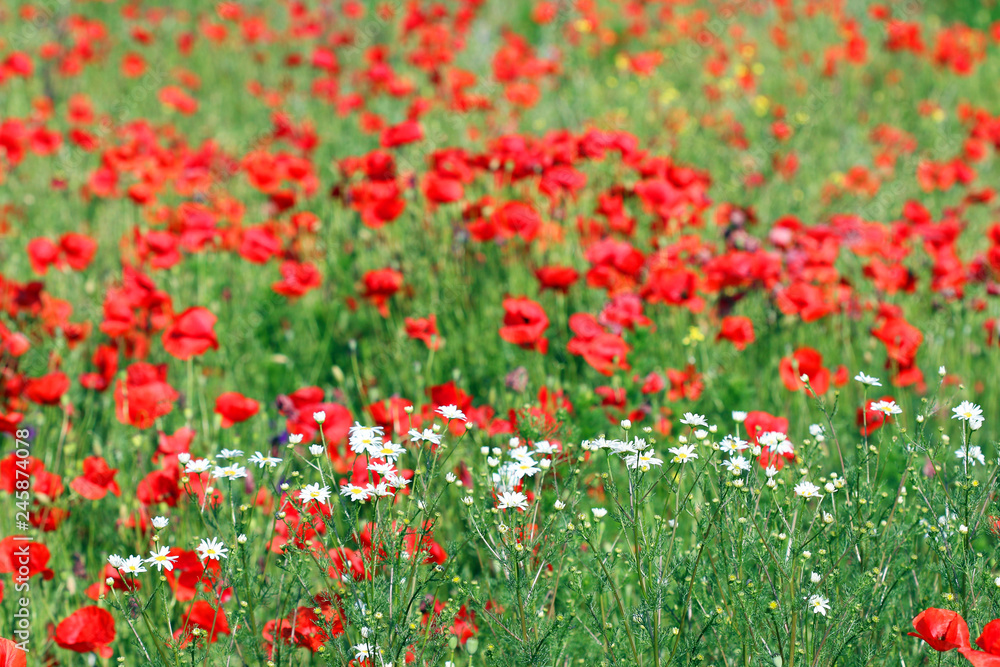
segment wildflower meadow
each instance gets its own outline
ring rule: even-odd
[[[993,0],[124,0],[0,0],[0,666],[657,667],[1000,666],[1000,4]]]

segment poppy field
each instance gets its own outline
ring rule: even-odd
[[[295,0],[230,2],[41,0],[0,5],[0,666],[590,666],[807,667],[881,665],[1000,665],[1000,159],[1000,6],[996,2],[805,0]]]

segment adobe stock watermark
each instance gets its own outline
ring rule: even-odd
[[[15,610],[13,616],[13,632],[16,648],[28,654],[31,634],[30,605],[30,551],[29,546],[33,540],[27,533],[31,528],[28,509],[30,505],[30,450],[31,444],[29,440],[30,432],[26,429],[16,430],[15,468],[15,525],[18,532],[13,538],[17,544],[13,556],[13,571],[14,591],[22,595],[15,600]]]

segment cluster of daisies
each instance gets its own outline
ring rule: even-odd
[[[743,455],[747,451],[757,457],[766,449],[770,454],[780,456],[793,454],[793,447],[786,434],[779,432],[765,432],[760,435],[755,445],[737,435],[728,434],[712,446],[722,452],[725,458],[721,464],[728,472],[737,477],[752,469],[752,462]],[[627,440],[607,439],[603,436],[594,440],[586,440],[581,445],[583,449],[595,451],[604,449],[621,457],[628,468],[648,472],[651,468],[661,466],[663,461],[642,437],[637,437]],[[690,435],[679,435],[677,446],[669,448],[671,463],[685,464],[699,459],[698,444],[709,441],[711,435],[718,432],[717,426],[709,424],[703,415],[685,413],[680,422],[691,429]],[[773,467],[767,467],[768,487],[777,485],[772,479],[777,470]],[[741,424],[746,418],[746,412],[732,412],[733,420]],[[621,425],[627,430],[632,426],[626,419]]]
[[[502,449],[497,447],[492,448],[485,446],[481,448],[481,453],[486,456],[488,465],[492,469],[491,480],[497,495],[497,508],[502,510],[509,509],[527,510],[528,496],[514,489],[523,484],[525,479],[533,477],[543,470],[549,469],[552,464],[552,457],[561,451],[560,444],[544,440],[524,445],[518,437],[513,437],[508,441],[509,448],[506,453],[507,459],[503,459],[504,453]],[[463,500],[466,504],[471,504],[471,497]]]
[[[387,439],[383,428],[378,426],[364,426],[357,422],[349,430],[348,439],[349,449],[358,456],[365,456],[368,462],[367,468],[373,475],[368,483],[364,484],[351,480],[340,486],[340,494],[353,501],[363,502],[373,498],[392,496],[397,490],[404,489],[410,482],[396,468],[396,462],[406,451],[404,447]],[[331,488],[320,482],[307,485],[298,491],[298,498],[304,504],[314,502],[326,504],[332,496]],[[444,437],[436,430],[440,427],[422,429],[409,429],[408,436],[410,441],[417,444],[426,442],[435,447],[442,443]],[[439,406],[435,412],[447,421],[456,420],[467,421],[465,414],[454,405]],[[314,417],[319,424],[325,422],[325,413],[315,413]],[[310,452],[317,456],[326,451],[322,446],[318,446],[317,452],[311,447]]]
[[[144,558],[140,555],[136,554],[123,557],[117,554],[111,554],[108,558],[108,563],[122,575],[136,576],[147,571],[146,564],[160,571],[172,571],[179,555],[171,555],[172,547],[168,546],[163,546],[150,550],[149,557]],[[228,557],[229,550],[222,541],[213,537],[209,539],[202,539],[195,550],[198,557],[202,560],[217,560]],[[167,518],[159,516],[152,519],[153,526],[158,530],[165,528],[169,522]],[[246,542],[246,537],[241,534],[237,540],[241,543]],[[106,583],[110,585],[114,582],[109,578]]]
[[[216,462],[206,458],[194,458],[188,453],[178,454],[178,460],[185,466],[184,470],[185,474],[200,474],[208,472],[215,479],[235,480],[247,477],[247,468],[235,461],[244,456],[243,450],[235,449],[223,449],[215,456]],[[281,458],[263,454],[258,451],[248,458],[249,463],[257,465],[259,469],[274,468],[282,462]],[[288,440],[292,444],[299,444],[302,439],[302,435],[291,435]]]
[[[352,451],[369,459],[368,469],[380,477],[378,484],[360,485],[350,482],[341,486],[341,494],[355,501],[363,501],[375,496],[387,496],[404,487],[410,482],[395,469],[395,461],[406,451],[403,447],[386,439],[382,428],[366,426],[357,423],[349,429],[349,445]],[[178,454],[178,460],[184,466],[184,474],[198,474],[209,473],[213,479],[234,480],[247,477],[247,467],[239,462],[245,453],[238,449],[222,449],[213,460],[208,458],[195,458],[189,453]],[[148,558],[136,554],[125,557],[113,553],[107,560],[121,574],[134,576],[148,571],[146,565],[170,572],[179,556],[171,555],[171,547],[163,546],[151,550]],[[229,550],[222,541],[213,537],[201,540],[195,550],[200,559],[216,560],[227,558]],[[330,487],[319,484],[308,484],[297,493],[303,503],[313,502],[327,503],[332,496]],[[435,446],[442,442],[443,436],[438,433],[436,428],[421,430],[411,429],[408,434],[412,442],[428,442]],[[262,469],[274,469],[283,459],[257,451],[245,461]],[[448,422],[455,420],[466,421],[466,416],[456,405],[438,407],[436,412]],[[318,457],[327,453],[324,444],[313,444],[308,447],[310,455]],[[155,529],[162,530],[169,522],[165,517],[155,517],[151,520]],[[289,446],[300,444],[304,438],[302,434],[290,434]],[[312,415],[318,424],[324,424],[326,416],[323,411]],[[243,544],[247,538],[241,534],[236,540]]]
[[[977,431],[983,426],[984,419],[982,407],[968,400],[964,400],[952,409],[952,418],[968,424],[971,431]],[[955,451],[955,456],[967,465],[985,465],[985,457],[980,447],[966,443]],[[870,410],[882,413],[885,417],[902,414],[901,408],[892,400],[881,400],[870,403]],[[877,387],[882,386],[879,379],[860,372],[854,379],[866,386]],[[939,369],[939,375],[943,377],[946,375],[946,369],[942,365]],[[949,441],[948,436],[944,435],[942,438],[946,445]],[[917,421],[923,421],[923,416],[918,416]]]

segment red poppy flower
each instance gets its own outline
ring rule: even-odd
[[[0,637],[0,667],[26,667],[26,653],[18,647],[18,645],[12,640]]]
[[[391,437],[397,433],[405,433],[412,428],[420,428],[421,418],[420,414],[406,411],[414,406],[411,400],[396,396],[385,400],[365,406],[374,423],[384,429],[387,437]]]
[[[473,397],[457,386],[453,380],[446,383],[430,387],[426,392],[433,406],[438,407],[448,405],[454,405],[467,414],[472,407]]]
[[[641,388],[641,392],[644,394],[655,394],[664,390],[666,386],[666,383],[662,375],[656,372],[650,372],[644,379]]]
[[[586,274],[586,283],[592,287],[605,289],[612,294],[633,289],[636,286],[646,260],[641,252],[625,241],[619,241],[609,238],[595,243],[588,248],[585,257],[592,267]]]
[[[582,356],[587,363],[603,375],[611,375],[617,367],[626,371],[630,368],[626,357],[631,348],[620,336],[606,332],[594,316],[588,313],[577,313],[569,317],[569,327],[576,335],[567,342],[567,350],[572,354]]]
[[[785,387],[790,391],[798,391],[806,386],[800,378],[803,374],[808,377],[811,389],[817,394],[825,394],[829,388],[831,373],[822,365],[823,357],[815,348],[803,347],[795,351],[792,357],[783,358],[779,365],[779,372]]]
[[[12,357],[20,357],[29,351],[31,347],[31,343],[26,336],[20,333],[12,333],[7,327],[0,323],[0,353],[5,353]]]
[[[155,366],[145,363],[137,363],[128,367],[125,381],[117,383],[115,391],[116,413],[118,420],[124,424],[130,424],[138,428],[147,428],[152,425],[156,419],[171,412],[180,394],[166,382],[167,372],[166,365]]]
[[[301,297],[307,292],[320,286],[322,282],[321,276],[316,266],[308,262],[302,263],[291,261],[286,261],[281,264],[280,271],[282,280],[273,283],[271,287],[273,291],[286,297],[291,298]]]
[[[671,385],[667,398],[671,401],[677,401],[683,398],[692,401],[698,400],[704,388],[701,374],[697,373],[695,366],[692,364],[688,364],[683,371],[675,369],[668,369],[667,375]]]
[[[178,464],[172,463],[159,470],[154,470],[147,474],[137,485],[136,494],[137,499],[144,505],[152,505],[162,502],[172,507],[176,505],[181,496],[180,477],[180,468]],[[192,480],[192,486],[195,486],[193,482],[197,480],[196,476]]]
[[[450,632],[459,638],[459,643],[464,645],[468,639],[475,635],[479,629],[475,622],[475,614],[462,605],[456,615]]]
[[[82,373],[79,378],[80,386],[98,391],[105,391],[110,385],[118,369],[118,352],[115,347],[106,345],[99,345],[95,351],[92,360],[99,372]]]
[[[312,415],[317,412],[324,412],[325,419],[321,427],[331,450],[346,439],[351,423],[351,415],[349,410],[340,404],[324,401],[324,391],[318,387],[305,387],[285,397],[279,397],[279,404],[282,413],[288,420],[286,427],[289,433],[302,434],[306,442],[311,442],[321,428]]]
[[[152,458],[153,462],[158,463],[162,457],[175,457],[179,454],[184,453],[190,453],[190,446],[196,434],[193,429],[186,427],[182,427],[170,436],[161,431],[158,435],[158,447]]]
[[[58,266],[60,261],[59,254],[59,247],[49,239],[43,237],[31,240],[27,245],[28,258],[32,268],[35,272],[41,275],[46,274],[50,266]]]
[[[579,273],[571,267],[559,266],[546,266],[535,271],[535,275],[539,282],[542,289],[549,289],[565,293],[567,293],[569,289],[579,278]]]
[[[331,565],[328,571],[330,576],[339,580],[343,575],[348,574],[354,579],[359,581],[366,579],[364,560],[363,553],[345,547],[341,548],[330,549],[328,553],[330,559]]]
[[[970,634],[965,620],[956,612],[950,610],[934,608],[928,608],[916,616],[913,620],[913,626],[917,633],[909,632],[910,636],[918,637],[926,642],[935,650],[941,652],[949,651],[956,648],[970,648]]]
[[[958,651],[976,667],[1000,667],[1000,619],[995,619],[986,625],[976,643],[984,652],[976,651],[969,647],[960,647]]]
[[[540,304],[525,297],[513,298],[509,297],[504,299],[503,306],[505,312],[502,326],[499,331],[502,339],[526,349],[533,349],[545,354],[548,348],[548,340],[542,336],[549,325],[549,319]]]
[[[663,303],[685,307],[694,313],[701,312],[705,304],[704,299],[698,295],[699,281],[697,275],[691,270],[680,267],[657,267],[650,272],[645,283],[642,287],[642,296],[648,303]]]
[[[55,574],[47,566],[50,556],[49,550],[43,543],[35,541],[27,542],[17,539],[17,536],[9,536],[0,541],[0,574],[18,572],[20,577],[20,568],[24,567],[23,558],[24,551],[27,550],[27,565],[29,578],[36,575],[41,574],[44,580],[51,580]]]
[[[109,644],[114,641],[116,635],[113,616],[106,610],[97,606],[88,606],[80,609],[62,621],[56,628],[55,641],[60,647],[80,653],[94,652],[104,658],[110,658],[113,652]]]
[[[41,405],[57,405],[62,397],[69,388],[70,384],[69,376],[60,371],[55,371],[39,378],[32,378],[25,383],[23,395],[28,400]]]
[[[832,312],[834,308],[830,303],[822,289],[814,285],[801,282],[796,282],[778,292],[775,299],[780,310],[787,315],[798,314],[804,322],[810,322],[818,320]]]
[[[278,636],[287,644],[295,644],[315,652],[327,643],[329,637],[323,627],[329,627],[333,637],[344,634],[343,619],[335,606],[326,598],[317,595],[316,600],[317,606],[313,607],[302,606],[292,610],[287,617],[277,622],[272,620],[265,624],[262,634],[265,640],[273,645]],[[320,620],[319,614],[324,617]]]
[[[218,349],[219,345],[213,327],[218,318],[204,307],[191,307],[181,313],[165,331],[162,337],[164,348],[169,354],[181,360],[186,360],[204,353],[210,349]]]
[[[362,295],[377,307],[380,314],[384,317],[388,317],[388,308],[386,304],[389,298],[399,291],[403,282],[403,274],[396,270],[387,268],[367,272],[363,277],[364,289]]]
[[[228,428],[237,423],[243,422],[257,414],[260,406],[256,400],[246,397],[237,392],[227,392],[222,394],[216,399],[215,412],[223,417],[221,423],[222,428]]]
[[[430,172],[425,178],[423,186],[425,197],[431,202],[435,204],[448,203],[458,201],[464,196],[464,188],[462,182],[459,180],[442,176],[434,172]]]
[[[423,138],[423,131],[419,123],[415,121],[409,120],[396,125],[386,128],[382,133],[380,140],[381,147],[389,148],[394,147],[418,141]]]
[[[735,348],[741,351],[756,340],[752,321],[748,317],[740,316],[728,316],[722,319],[720,330],[717,336],[716,340],[725,339],[732,343]]]
[[[239,248],[239,255],[253,264],[263,264],[281,252],[281,241],[271,229],[263,225],[244,229]]]
[[[182,627],[174,632],[174,637],[180,639],[183,646],[190,640],[191,629],[198,628],[208,633],[208,643],[216,643],[219,634],[230,634],[230,628],[225,613],[221,608],[217,609],[204,600],[197,600],[189,608],[184,618]]]
[[[917,384],[918,388],[923,384],[923,374],[915,365],[917,352],[923,341],[923,333],[904,319],[901,315],[891,309],[886,309],[883,313],[881,325],[871,331],[872,335],[885,345],[888,358],[887,367],[895,369],[896,374],[892,382],[898,386],[905,386],[909,384]]]
[[[754,444],[758,444],[758,436],[763,433],[770,432],[779,432],[787,434],[789,425],[788,419],[781,417],[777,417],[761,411],[750,411],[744,421],[748,439]]]
[[[198,106],[198,102],[180,87],[174,86],[168,86],[161,89],[159,94],[159,98],[161,102],[165,107],[173,109],[185,115],[190,115],[197,111]]]
[[[34,474],[34,484],[32,488],[35,494],[42,496],[47,500],[51,500],[57,498],[62,494],[64,487],[61,476],[45,469],[39,469]]]
[[[517,235],[527,242],[534,240],[540,231],[542,223],[540,215],[530,206],[522,202],[512,201],[504,204],[496,209],[490,219],[501,235],[508,238]]]
[[[170,556],[178,556],[172,571],[164,573],[168,583],[178,601],[183,602],[192,600],[196,597],[199,585],[202,584],[206,566],[210,568],[215,561],[208,560],[203,563],[195,551],[189,551],[175,547],[171,549]]]
[[[428,349],[435,350],[439,349],[442,343],[442,339],[437,329],[436,322],[436,315],[432,314],[426,318],[416,318],[406,317],[404,321],[406,333],[410,338],[421,341],[426,345]]]
[[[77,233],[66,233],[60,239],[59,246],[68,265],[73,269],[77,271],[81,271],[87,268],[92,261],[97,251],[97,242],[91,238],[85,235]]]
[[[121,495],[120,488],[114,478],[118,471],[117,469],[111,469],[102,457],[90,456],[84,459],[83,466],[83,474],[72,481],[69,487],[85,498],[92,500],[98,500],[105,497],[109,492],[117,496]]]
[[[0,488],[10,494],[14,494],[16,490],[16,482],[30,477],[44,470],[44,464],[41,460],[31,456],[20,458],[12,451],[8,456],[0,461]]]

